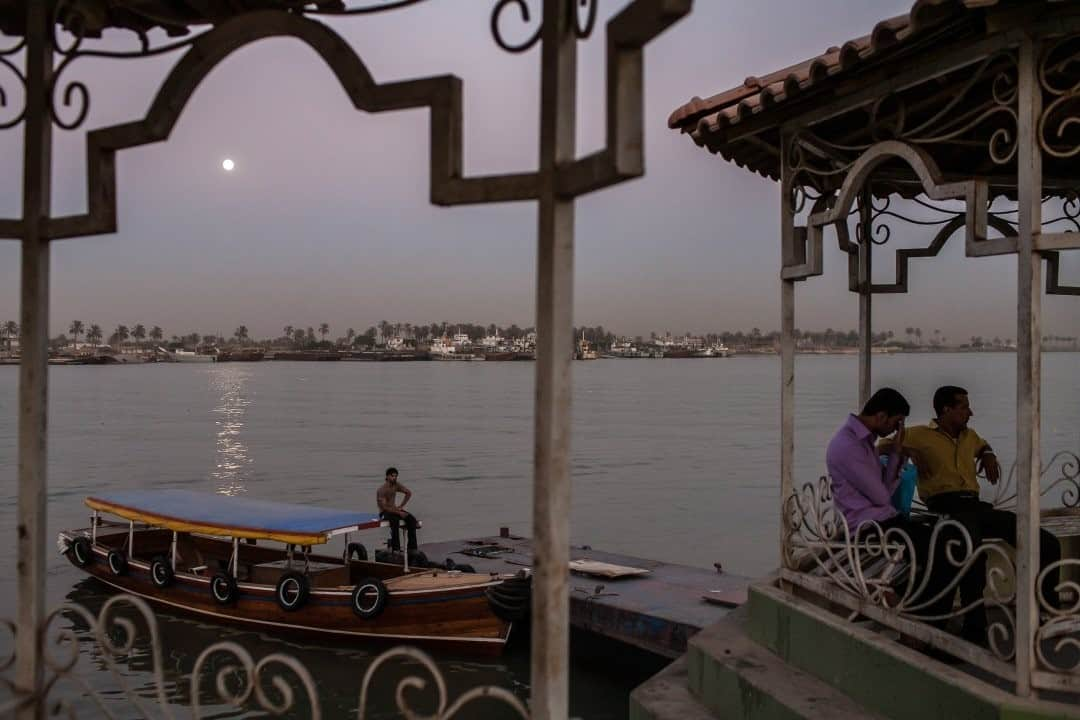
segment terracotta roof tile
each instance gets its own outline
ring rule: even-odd
[[[828,78],[847,71],[969,10],[998,4],[1002,0],[917,0],[908,13],[879,22],[868,35],[845,42],[841,47],[829,47],[822,54],[786,68],[758,77],[748,77],[742,85],[704,99],[696,97],[674,111],[669,118],[669,126],[692,132],[700,122],[703,129],[717,130],[727,125],[736,124],[756,114],[765,108],[779,104]]]

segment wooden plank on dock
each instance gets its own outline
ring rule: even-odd
[[[727,615],[731,607],[706,602],[703,596],[714,591],[732,597],[744,594],[750,582],[748,578],[711,570],[595,550],[588,546],[571,546],[571,558],[647,570],[645,575],[608,579],[573,574],[569,577],[571,626],[635,646],[664,657],[675,658],[686,652],[688,638]],[[512,536],[489,536],[422,544],[421,549],[430,560],[438,562],[450,557],[455,563],[471,565],[477,572],[514,573],[532,565],[532,542],[529,537]]]

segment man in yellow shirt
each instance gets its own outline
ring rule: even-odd
[[[918,486],[919,494],[930,511],[958,521],[966,527],[976,548],[987,538],[998,538],[1015,547],[1017,520],[1013,512],[995,509],[991,503],[980,500],[977,474],[984,472],[990,484],[997,484],[1001,474],[1000,466],[990,445],[967,425],[973,414],[966,389],[954,386],[943,386],[934,393],[933,404],[937,418],[926,425],[908,428],[903,439],[903,450],[914,459],[919,471]],[[987,622],[985,608],[981,603],[985,582],[985,555],[981,555],[960,581],[962,606],[980,603],[965,615],[962,635],[967,639],[985,645]],[[1040,565],[1044,568],[1061,558],[1060,544],[1054,536],[1045,530],[1040,530]],[[1047,573],[1042,586],[1042,595],[1056,606],[1057,570]]]

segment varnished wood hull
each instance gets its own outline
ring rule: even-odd
[[[207,620],[270,633],[294,636],[310,642],[357,645],[376,644],[410,644],[450,651],[484,655],[498,655],[509,637],[510,624],[494,615],[485,594],[485,589],[495,582],[486,576],[455,577],[456,587],[416,589],[422,573],[395,579],[410,584],[412,588],[394,588],[394,580],[387,580],[388,591],[385,607],[376,618],[364,619],[352,611],[351,587],[313,587],[305,604],[297,610],[285,611],[275,600],[275,585],[239,581],[236,601],[229,604],[218,603],[210,592],[210,578],[179,572],[170,586],[161,589],[151,581],[149,560],[131,559],[124,575],[113,574],[106,561],[108,547],[95,545],[93,562],[81,569],[116,590],[138,596],[170,612],[188,614]],[[60,536],[72,539],[75,533]]]

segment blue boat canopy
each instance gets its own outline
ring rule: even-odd
[[[176,489],[112,491],[88,497],[85,502],[92,509],[134,521],[181,532],[197,532],[232,537],[266,539],[301,545],[323,544],[336,534],[378,527],[381,522],[377,514],[347,511],[259,500],[243,497]]]

